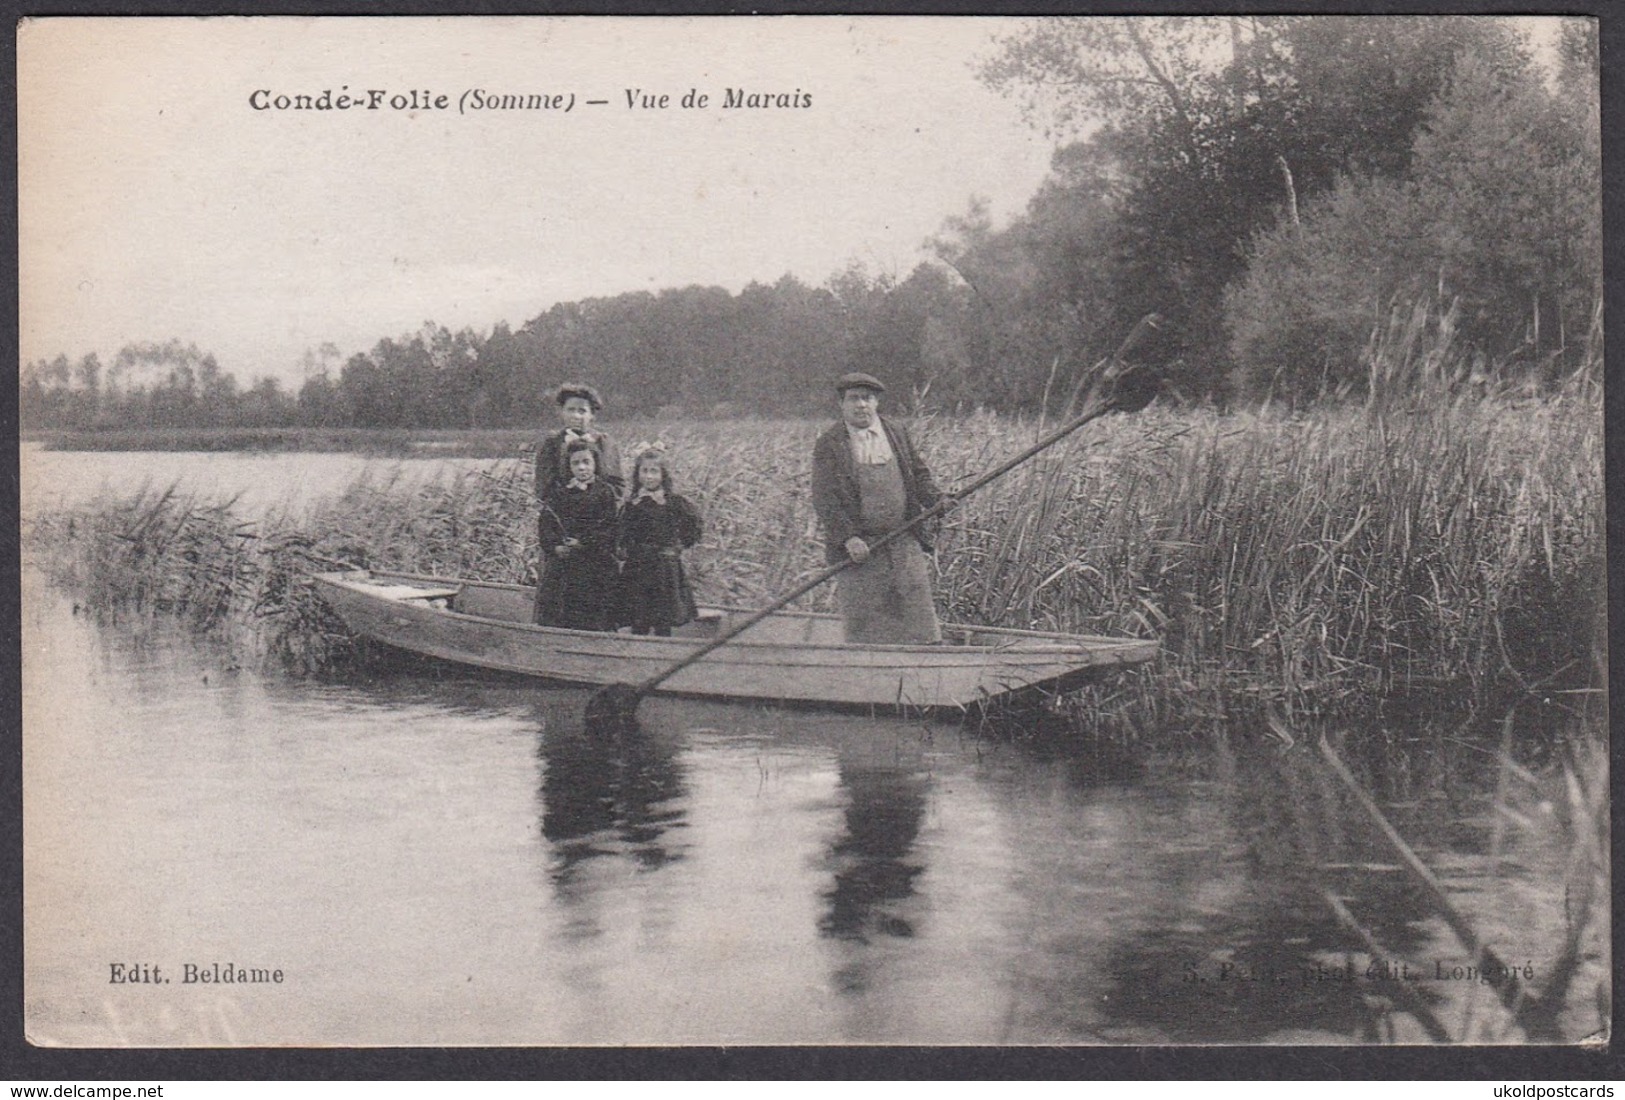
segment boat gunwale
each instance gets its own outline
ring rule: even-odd
[[[1136,664],[1117,655],[1107,656],[1098,652],[1106,646],[1116,650],[1150,647],[1152,651],[1139,660],[1151,660],[1160,644],[1156,640],[1029,630],[1018,628],[949,623],[944,628],[1050,642],[1049,648],[1030,647],[1026,652],[1047,658],[1084,654],[1094,657],[1090,664]],[[893,653],[934,657],[938,664],[951,664],[941,659],[958,655],[968,659],[990,654],[1021,654],[1020,645],[982,645],[898,644],[747,640],[742,636],[727,643],[741,648],[809,651]],[[570,637],[596,641],[626,641],[676,648],[692,648],[706,639],[636,635],[558,627],[474,615],[439,607],[435,612],[469,623],[521,630],[528,634]],[[466,580],[431,575],[361,569],[312,574],[313,579],[382,603],[405,602],[366,591],[365,583],[354,578],[354,574],[446,587],[471,586],[517,592],[531,591],[530,586],[504,582]],[[838,616],[818,612],[782,611],[776,615],[832,621]],[[752,614],[754,609],[717,607],[728,614]]]

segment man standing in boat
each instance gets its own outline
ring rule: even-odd
[[[932,548],[928,535],[920,528],[878,550],[869,544],[936,505],[942,496],[904,428],[879,416],[878,405],[885,386],[870,374],[850,373],[836,381],[842,419],[818,438],[813,457],[812,499],[825,534],[827,559],[831,565],[848,558],[855,564],[840,574],[836,600],[844,623],[846,640],[853,643],[911,644],[940,642],[941,633],[933,602],[927,554]]]

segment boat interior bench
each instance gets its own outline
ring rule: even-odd
[[[452,601],[463,592],[462,586],[453,586],[429,588],[410,585],[399,585],[393,586],[375,585],[370,588],[376,594],[385,598],[400,600],[421,600],[425,601],[440,600]]]
[[[380,591],[389,598],[446,602],[440,605],[459,613],[499,621],[531,623],[533,614],[533,590],[505,587],[488,587],[475,584],[466,586],[425,588],[402,585]],[[678,628],[673,632],[679,637],[712,638],[721,628],[726,618],[724,611],[703,607],[694,621]]]
[[[367,590],[383,598],[426,605],[493,621],[531,624],[534,608],[534,589],[516,585],[392,583],[372,582]],[[746,641],[824,645],[842,643],[842,625],[836,616],[784,612],[752,626]],[[1065,645],[1041,636],[1025,636],[963,624],[944,624],[942,645],[956,647],[1041,650]],[[695,619],[674,629],[674,637],[701,640],[711,639],[732,625],[734,618],[750,612],[701,607]]]

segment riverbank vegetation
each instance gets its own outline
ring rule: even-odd
[[[1518,697],[1559,701],[1600,686],[1604,599],[1600,386],[1595,365],[1550,399],[1456,391],[1448,377],[1401,397],[1294,412],[1275,406],[1231,413],[1161,408],[1106,418],[966,501],[947,519],[937,552],[939,606],[946,619],[1010,626],[1159,638],[1165,657],[1114,705],[1150,728],[1186,728],[1266,707],[1288,719],[1367,711],[1417,692],[1456,700],[1464,726]],[[27,544],[88,605],[168,610],[206,627],[237,620],[263,625],[274,649],[319,669],[338,637],[304,580],[316,569],[363,567],[522,583],[534,578],[534,517],[528,465],[512,459],[451,479],[404,486],[371,478],[299,512],[244,516],[230,502],[196,500],[180,490],[105,501],[67,513],[32,517]],[[688,561],[702,599],[758,606],[822,566],[821,543],[805,485],[806,456],[819,424],[674,422],[664,431],[682,488],[705,512],[708,533]],[[915,419],[915,433],[944,487],[963,483],[1028,443],[1046,426],[1031,420],[985,414]],[[811,607],[829,606],[828,586],[807,598]]]

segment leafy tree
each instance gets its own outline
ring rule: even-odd
[[[1415,208],[1404,185],[1395,181],[1354,179],[1306,207],[1301,224],[1285,221],[1257,237],[1246,277],[1232,286],[1226,298],[1239,391],[1252,396],[1302,400],[1358,383],[1360,350],[1396,295],[1423,294],[1427,268],[1419,251],[1404,259],[1408,246],[1420,244]]]
[[[951,395],[973,403],[1009,407],[1033,403],[1043,384],[1044,343],[1042,333],[1048,311],[1042,303],[1034,309],[1033,288],[1038,275],[1030,249],[1031,240],[1017,226],[1008,231],[995,231],[984,200],[974,200],[964,216],[949,219],[942,233],[929,242],[938,259],[956,274],[964,289],[951,316],[968,373],[954,384]]]
[[[1581,352],[1601,290],[1600,180],[1595,103],[1582,77],[1553,89],[1529,62],[1474,54],[1464,56],[1430,105],[1412,145],[1406,180],[1350,176],[1307,210],[1300,223],[1285,219],[1254,239],[1247,276],[1231,287],[1226,303],[1239,379],[1250,392],[1309,396],[1325,385],[1358,385],[1364,375],[1359,352],[1395,301],[1434,301],[1453,308],[1458,340],[1487,363],[1532,363],[1557,371]]]
[[[229,424],[237,420],[237,383],[234,375],[223,372],[213,354],[206,354],[198,361],[196,369],[197,395],[197,416],[202,422],[212,424]]]
[[[339,349],[332,342],[324,342],[314,349],[307,349],[301,360],[303,380],[289,416],[300,425],[320,427],[339,427],[351,422],[351,414],[342,401],[340,388],[333,379],[331,372],[333,365],[341,361]]]
[[[399,413],[388,378],[378,359],[385,358],[380,353],[390,341],[385,340],[376,347],[373,354],[355,354],[343,365],[338,384],[342,401],[351,413],[351,425],[361,427],[387,427],[398,426]]]
[[[499,322],[485,340],[480,342],[469,372],[468,387],[464,397],[470,423],[481,426],[510,427],[526,422],[527,416],[537,403],[537,394],[525,392],[519,344],[507,323]]]
[[[237,424],[248,427],[264,428],[284,425],[291,420],[294,406],[293,399],[283,391],[280,382],[274,377],[267,376],[261,378],[240,396],[232,418]]]
[[[353,413],[344,400],[345,393],[324,368],[318,373],[307,377],[299,390],[295,404],[295,418],[299,424],[314,427],[339,427],[354,423]]]
[[[1412,134],[1458,58],[1472,52],[1495,66],[1516,66],[1522,55],[1507,25],[1494,19],[1274,17],[1044,19],[1005,41],[981,72],[990,85],[1016,97],[1032,117],[1061,132],[1093,127],[1074,158],[1121,182],[1096,238],[1104,283],[1087,289],[1097,298],[1084,308],[1119,332],[1152,309],[1168,317],[1159,351],[1180,388],[1197,394],[1221,391],[1228,357],[1223,291],[1246,270],[1248,241],[1294,205],[1329,189],[1343,173],[1392,177],[1407,170]],[[1058,294],[1085,289],[1076,275],[1051,281]]]
[[[49,428],[73,426],[73,400],[71,390],[71,368],[66,355],[59,355],[53,360],[36,360],[25,365],[22,370],[19,397],[19,423],[26,428]]]
[[[1531,69],[1509,79],[1475,59],[1467,59],[1432,108],[1414,146],[1414,196],[1444,294],[1463,300],[1463,335],[1493,359],[1539,360],[1571,351],[1571,337],[1583,337],[1601,290],[1600,177],[1595,120],[1587,106],[1553,94]]]

